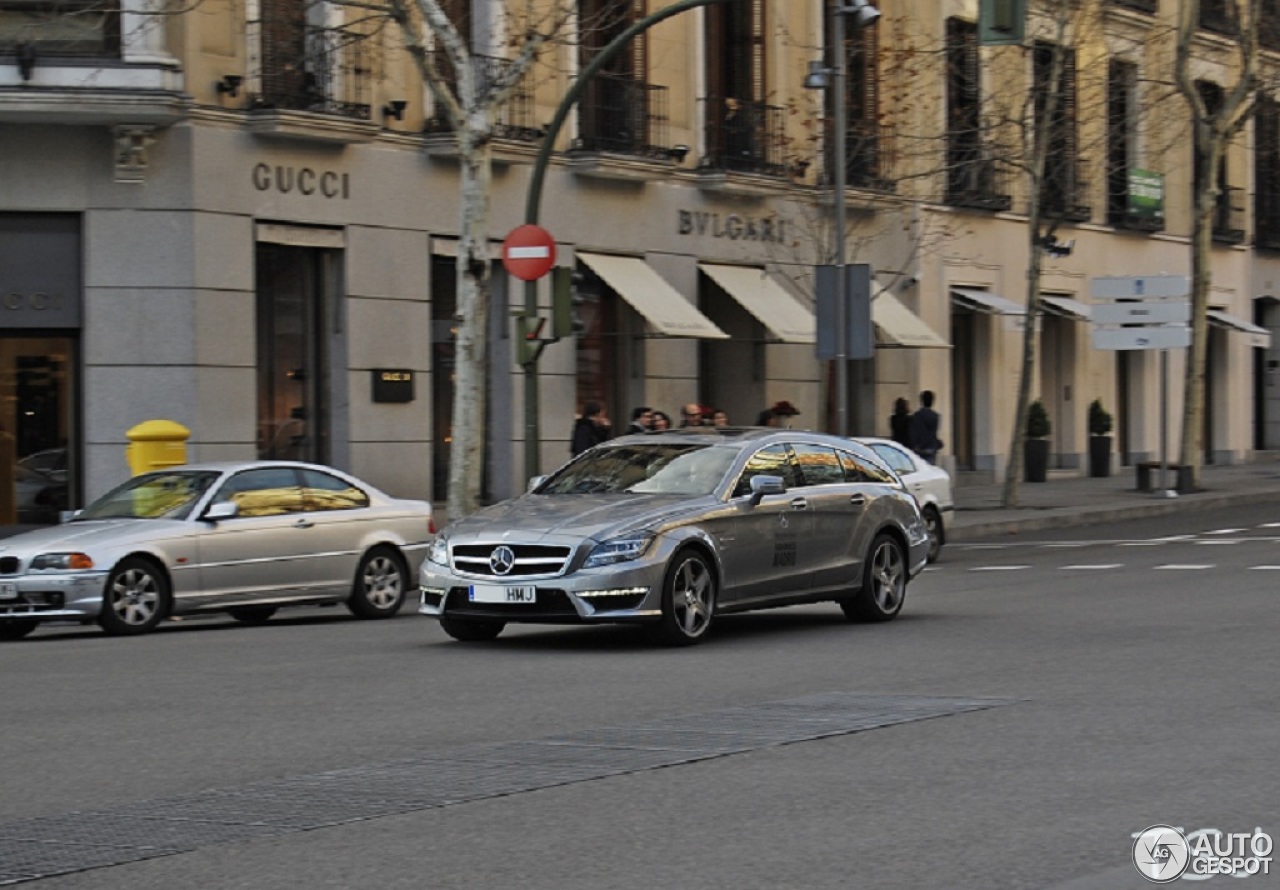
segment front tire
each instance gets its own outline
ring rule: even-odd
[[[17,618],[5,618],[0,620],[0,641],[15,641],[25,637],[35,630],[40,621]]]
[[[404,602],[409,583],[408,572],[403,559],[399,553],[387,547],[379,547],[371,550],[362,557],[358,567],[348,607],[353,614],[360,618],[371,619],[390,618],[399,611]]]
[[[862,587],[852,599],[840,602],[841,607],[847,617],[859,621],[879,622],[891,620],[898,614],[904,602],[908,576],[906,560],[902,546],[897,539],[887,534],[880,534],[874,539],[864,566]]]
[[[669,646],[687,646],[699,642],[708,632],[714,616],[717,592],[717,581],[711,565],[702,553],[692,548],[678,551],[669,566],[664,583],[661,621],[657,628],[659,641]]]
[[[456,640],[464,642],[484,642],[493,640],[501,633],[505,626],[505,622],[500,620],[468,619],[460,619],[451,617],[447,615],[440,615],[439,620],[440,626],[448,635]]]
[[[154,564],[146,560],[132,557],[122,560],[111,572],[106,581],[103,606],[99,619],[100,627],[110,635],[138,635],[151,631],[169,612],[171,595],[167,578]]]

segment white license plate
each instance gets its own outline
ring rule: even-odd
[[[536,586],[472,585],[469,589],[469,600],[476,603],[497,604],[531,604],[536,603]]]
[[[18,598],[18,593],[16,584],[12,582],[0,582],[0,600],[11,600]]]

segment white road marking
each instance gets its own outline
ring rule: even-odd
[[[1090,546],[1097,542],[1082,541],[1080,542],[1053,542],[1043,543],[1038,546],[1047,548],[1060,549],[1080,548]]]
[[[1213,564],[1165,564],[1167,565],[1156,566],[1155,569],[1170,570],[1196,570],[1211,569],[1215,567]]]
[[[1059,567],[1064,570],[1105,570],[1122,568],[1124,564],[1081,564],[1079,565],[1070,565]]]
[[[1217,539],[1215,540],[1202,540],[1193,542],[1197,545],[1232,545],[1241,543],[1241,539]]]
[[[1264,528],[1276,528],[1280,527],[1280,522],[1268,522],[1260,525],[1257,527]]]
[[[1256,565],[1254,566],[1250,566],[1248,570],[1280,570],[1280,565]]]
[[[1001,565],[997,566],[988,566],[974,567],[969,570],[973,571],[1006,571],[1028,569],[1030,565]]]
[[[1221,529],[1205,532],[1206,535],[1218,535],[1237,534],[1241,532],[1247,531],[1247,529],[1241,528],[1232,528],[1228,529]]]

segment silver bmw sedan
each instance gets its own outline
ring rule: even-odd
[[[437,618],[448,635],[463,641],[493,640],[509,622],[561,624],[627,622],[648,624],[660,640],[671,645],[689,645],[704,638],[717,615],[791,604],[835,601],[852,620],[887,621],[902,609],[908,582],[926,565],[930,535],[917,505],[898,477],[869,448],[847,439],[799,430],[695,428],[625,436],[596,446],[532,485],[527,494],[482,510],[444,528],[432,544],[420,570],[420,613]]]

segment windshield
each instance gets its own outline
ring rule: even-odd
[[[76,516],[77,521],[85,520],[127,518],[138,519],[185,519],[195,504],[221,474],[213,471],[167,471],[135,477],[95,501]]]
[[[612,493],[618,492],[696,496],[711,494],[723,479],[738,453],[737,447],[699,443],[645,443],[595,448],[564,467],[535,490],[537,494]]]

